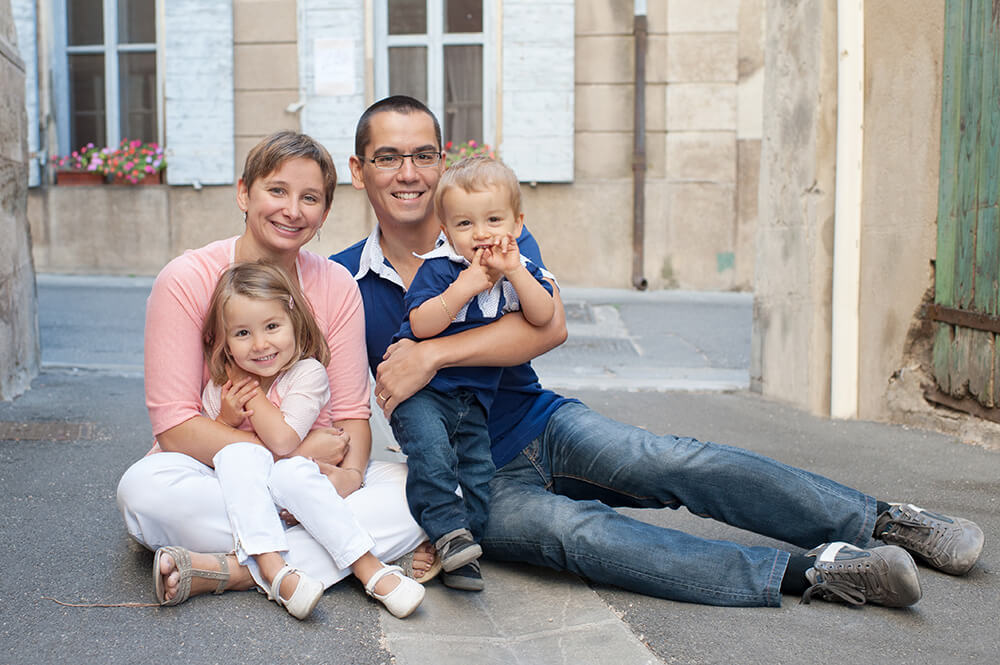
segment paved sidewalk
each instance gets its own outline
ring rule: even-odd
[[[1000,455],[934,433],[879,424],[818,419],[743,391],[729,392],[712,372],[745,372],[749,353],[749,298],[743,295],[566,291],[571,333],[569,345],[538,362],[547,385],[580,380],[581,385],[564,390],[605,414],[647,429],[736,444],[849,483],[880,498],[905,499],[978,521],[987,533],[986,552],[970,574],[959,579],[921,568],[924,598],[911,609],[857,608],[819,602],[803,607],[790,597],[780,609],[717,608],[671,602],[585,583],[574,576],[526,566],[485,563],[486,592],[467,595],[432,584],[423,608],[406,621],[397,621],[370,601],[356,583],[344,582],[328,590],[311,620],[297,623],[256,592],[197,598],[175,608],[74,608],[45,599],[90,603],[153,600],[150,553],[130,544],[113,501],[117,478],[148,446],[151,434],[143,405],[141,370],[142,309],[149,281],[41,277],[39,284],[44,371],[25,395],[0,405],[0,627],[5,663],[145,663],[156,660],[198,663],[553,663],[996,663],[1000,661],[998,557],[994,543],[1000,528]],[[679,511],[626,511],[642,520],[704,536],[764,546],[775,542]],[[650,367],[690,374],[706,392],[642,390],[638,380],[655,378]],[[623,351],[624,340],[634,346],[636,361]]]

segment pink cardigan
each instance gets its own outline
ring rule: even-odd
[[[201,330],[211,296],[221,272],[234,261],[236,237],[188,251],[168,263],[157,276],[147,303],[144,354],[146,400],[154,436],[201,414],[202,389],[209,379],[202,349]],[[318,325],[325,334],[331,353],[331,361],[327,369],[332,397],[322,410],[313,427],[324,427],[342,419],[369,419],[369,378],[366,353],[363,305],[356,283],[342,266],[307,250],[300,250],[297,260],[300,287],[311,305]]]

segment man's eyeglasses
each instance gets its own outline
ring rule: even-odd
[[[427,168],[435,165],[441,160],[441,153],[437,151],[426,151],[412,154],[383,154],[377,155],[373,158],[365,160],[373,164],[377,169],[388,170],[396,170],[402,167],[405,158],[410,158],[415,167],[420,168]]]

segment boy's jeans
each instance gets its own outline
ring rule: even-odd
[[[399,405],[393,412],[390,421],[395,436],[407,458],[409,470],[406,486],[407,499],[413,516],[424,529],[432,542],[455,529],[468,528],[477,542],[481,539],[485,528],[489,499],[489,482],[495,470],[490,453],[485,410],[471,391],[459,390],[451,395],[426,387]],[[456,487],[461,487],[462,496],[455,494]]]
[[[780,583],[790,555],[781,550],[708,540],[675,530],[650,525],[618,513],[608,506],[687,508],[691,512],[806,548],[837,539],[865,547],[875,525],[875,499],[822,477],[742,449],[670,436],[661,436],[605,418],[579,403],[567,403],[556,410],[543,432],[518,457],[497,471],[492,483],[491,513],[483,543],[487,557],[521,561],[574,572],[587,578],[653,596],[706,604],[739,606],[780,605]]]

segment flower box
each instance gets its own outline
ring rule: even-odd
[[[151,174],[147,174],[140,180],[134,181],[130,180],[125,176],[119,174],[114,176],[110,181],[112,185],[127,186],[159,185],[163,183],[163,171],[158,171]]]
[[[101,173],[93,171],[63,170],[61,171],[56,171],[56,184],[60,186],[96,186],[105,184],[105,176]]]

